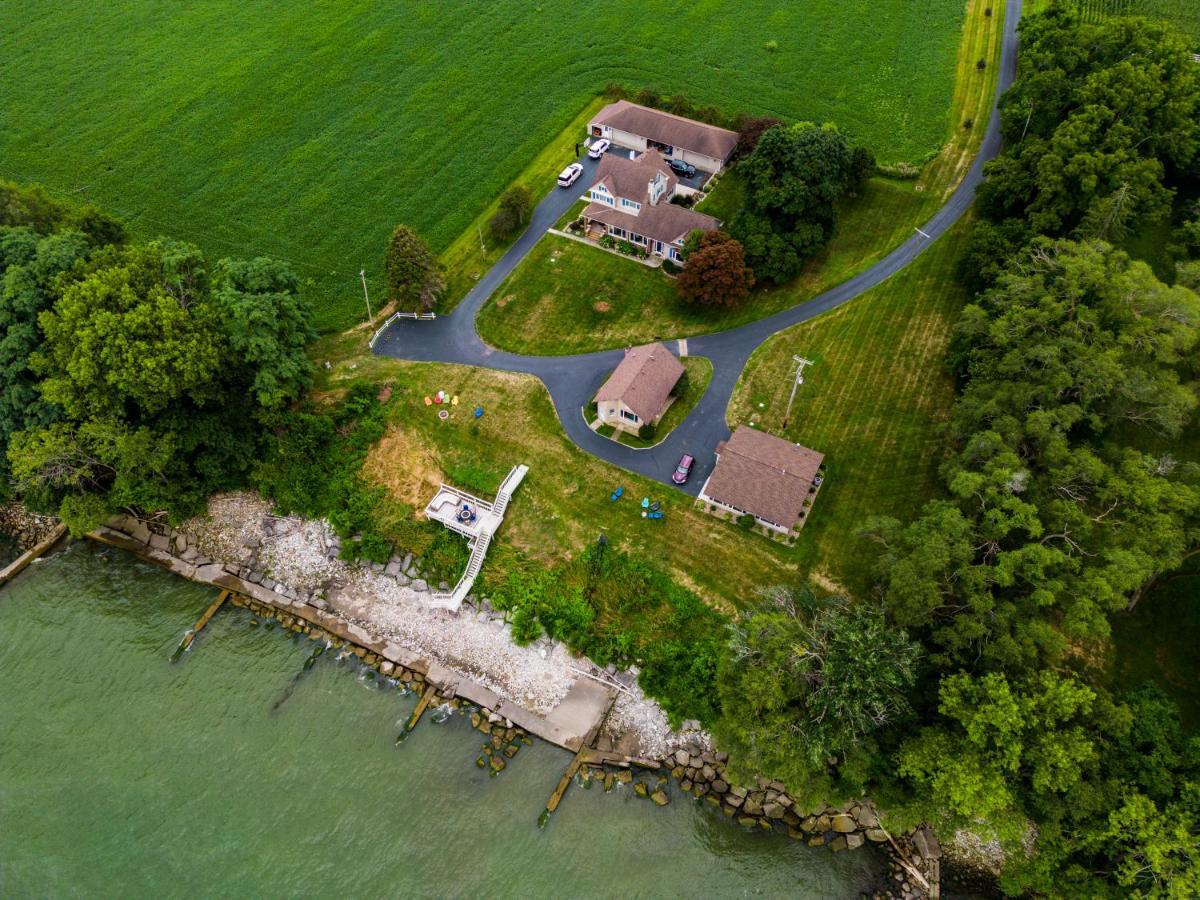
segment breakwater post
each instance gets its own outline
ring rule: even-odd
[[[438,690],[434,685],[429,684],[409,719],[406,725],[396,739],[396,744],[402,743],[416,726],[421,717],[431,703],[438,695]]]
[[[172,661],[176,661],[192,644],[195,638],[227,600],[232,592],[228,590],[222,590],[216,599],[202,615],[193,628],[187,632],[172,655]]]
[[[49,534],[7,566],[0,570],[0,585],[4,584],[13,578],[46,552],[56,543],[66,535],[67,531],[66,526],[60,523],[53,528]]]

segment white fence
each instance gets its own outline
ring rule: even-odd
[[[431,321],[436,319],[436,314],[430,313],[395,312],[376,330],[369,342],[369,347],[373,350],[375,344],[383,332],[395,321],[399,319],[406,319],[424,321]]]

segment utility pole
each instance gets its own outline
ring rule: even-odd
[[[486,248],[482,234],[481,225],[477,223],[477,232],[479,237],[481,248],[481,253],[486,254]]]
[[[814,364],[814,361],[798,356],[793,356],[793,360],[796,364],[791,391],[783,423],[783,429],[787,427],[790,417],[790,413],[797,389],[803,382],[803,378],[802,374],[805,367]]]
[[[364,294],[364,298],[369,320],[373,325],[373,315],[370,305],[366,279],[365,278],[365,269],[360,269],[360,276],[362,283]]]

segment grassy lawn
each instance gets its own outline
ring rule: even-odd
[[[811,260],[797,278],[782,287],[761,286],[739,310],[700,310],[679,302],[669,281],[662,274],[615,257],[599,259],[585,247],[563,248],[564,241],[547,239],[519,265],[476,321],[480,333],[489,343],[511,351],[547,355],[591,351],[653,340],[676,338],[726,329],[802,303],[871,266],[903,241],[943,203],[968,169],[984,133],[996,84],[1002,20],[999,15],[985,16],[988,6],[981,0],[970,0],[957,61],[953,106],[945,143],[914,180],[874,177],[860,194],[842,205],[837,233],[827,247]],[[735,169],[727,173],[698,208],[727,222],[743,203],[743,187]],[[981,72],[976,65],[981,58],[989,62]]]
[[[492,491],[513,464],[526,463],[531,469],[509,508],[505,524],[488,556],[489,578],[503,576],[507,567],[520,565],[512,550],[520,550],[547,564],[571,559],[603,533],[617,546],[660,564],[676,582],[695,590],[709,603],[724,609],[751,597],[753,587],[798,577],[794,552],[694,510],[689,497],[600,461],[577,448],[564,435],[544,387],[535,378],[466,367],[408,363],[361,355],[361,340],[347,335],[326,337],[316,347],[317,359],[333,361],[331,370],[321,368],[317,394],[330,399],[357,380],[392,384],[395,410],[391,431],[370,455],[366,469],[391,492],[398,503],[420,510],[441,479],[477,490],[490,483]],[[461,397],[445,422],[437,418],[438,407],[425,407],[423,397],[441,389]],[[637,501],[645,495],[662,502],[667,516],[656,523],[641,518]],[[613,504],[608,498],[617,484],[626,487],[625,498]],[[475,405],[483,405],[486,415],[476,421],[471,414]]]
[[[620,436],[620,442],[628,446],[639,448],[649,448],[664,440],[687,416],[705,392],[712,377],[713,369],[711,362],[704,357],[684,357],[681,361],[685,368],[688,381],[685,389],[672,403],[658,424],[655,436],[648,440],[623,432]]]
[[[289,261],[304,280],[326,330],[344,327],[360,316],[359,268],[365,267],[378,298],[385,239],[396,222],[411,224],[442,253],[610,81],[687,96],[727,111],[839,123],[850,135],[876,148],[882,160],[921,160],[943,140],[964,13],[964,0],[847,2],[820,0],[782,5],[772,0],[718,0],[690,10],[686,24],[676,2],[616,0],[581,9],[565,0],[499,0],[450,12],[442,5],[265,2],[252,4],[220,0],[195,5],[136,0],[114,4],[10,0],[2,5],[0,169],[5,177],[39,183],[129,217],[139,235],[165,234],[199,243],[212,257],[270,255]]]
[[[748,422],[824,453],[828,477],[796,546],[800,564],[854,591],[865,590],[868,578],[865,564],[870,552],[854,534],[870,515],[910,516],[938,492],[937,467],[944,453],[940,429],[954,400],[953,385],[942,364],[952,325],[967,296],[953,278],[954,263],[969,233],[969,223],[960,223],[909,267],[860,298],[834,312],[774,336],[753,354],[731,401],[728,417],[731,427]],[[791,382],[793,354],[814,360],[797,394],[788,428],[782,428]]]
[[[468,293],[475,283],[504,253],[520,236],[521,230],[516,231],[507,241],[495,242],[488,232],[488,222],[498,209],[501,191],[467,228],[440,255],[439,260],[445,268],[447,291],[439,311],[448,312]],[[546,146],[509,186],[524,185],[530,188],[535,204],[555,186],[557,177],[568,161],[574,158],[574,145],[582,136],[590,119],[606,103],[602,98],[595,98]]]

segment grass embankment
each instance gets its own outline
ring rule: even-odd
[[[797,544],[797,561],[804,570],[814,570],[854,590],[865,590],[867,577],[863,547],[854,534],[871,515],[910,516],[938,492],[937,469],[945,451],[940,429],[954,400],[953,382],[942,364],[953,324],[968,296],[954,278],[953,267],[969,233],[969,223],[960,223],[905,270],[846,306],[811,322],[783,331],[764,343],[752,356],[731,401],[728,418],[732,427],[746,422],[823,452],[828,476]],[[787,429],[782,426],[792,382],[793,354],[814,360],[796,397]]]
[[[488,579],[502,579],[509,571],[526,566],[522,554],[545,566],[573,559],[603,533],[615,547],[662,567],[676,583],[695,590],[719,610],[753,599],[752,588],[799,577],[793,556],[784,548],[699,512],[685,495],[600,461],[576,447],[564,434],[543,384],[531,377],[451,365],[407,363],[362,354],[363,336],[359,334],[326,337],[315,348],[315,359],[332,361],[332,370],[321,369],[317,396],[332,402],[355,382],[392,386],[385,437],[368,454],[364,470],[370,479],[390,490],[395,507],[418,511],[441,479],[476,492],[492,492],[512,465],[523,462],[531,469],[509,508],[504,527],[488,554]],[[425,407],[423,398],[441,389],[460,398],[445,421],[437,418],[440,407]],[[642,520],[638,503],[644,495],[662,502],[666,513],[662,521]],[[625,498],[613,504],[608,497],[618,484],[625,486]],[[473,419],[474,406],[484,406],[484,417]]]
[[[724,330],[804,302],[869,267],[914,233],[944,202],[971,165],[985,131],[996,87],[1003,18],[999,4],[988,17],[984,0],[970,0],[957,56],[952,103],[944,144],[914,180],[874,177],[862,192],[842,205],[838,230],[830,244],[809,262],[799,277],[784,286],[759,288],[741,308],[733,310],[698,309],[679,301],[672,284],[662,273],[565,239],[548,237],[522,262],[481,313],[476,323],[481,335],[492,345],[518,352],[541,354],[566,354]],[[727,222],[741,206],[742,188],[735,169],[727,173],[698,208]]]
[[[727,111],[837,122],[857,140],[876,148],[882,159],[921,160],[941,139],[964,8],[961,0],[883,0],[865,5],[823,0],[781,5],[773,0],[728,0],[707,5],[685,24],[674,5],[616,0],[587,8],[585,40],[578,5],[563,0],[502,0],[449,14],[439,6],[211,2],[199,5],[133,0],[118,4],[13,0],[0,6],[5,51],[0,57],[5,128],[0,130],[4,176],[41,183],[130,218],[139,236],[164,234],[197,242],[213,256],[268,254],[288,261],[305,281],[323,329],[343,328],[361,316],[360,267],[366,267],[374,295],[382,296],[382,258],[387,236],[398,221],[414,226],[438,252],[445,251],[609,81],[684,95]]]

